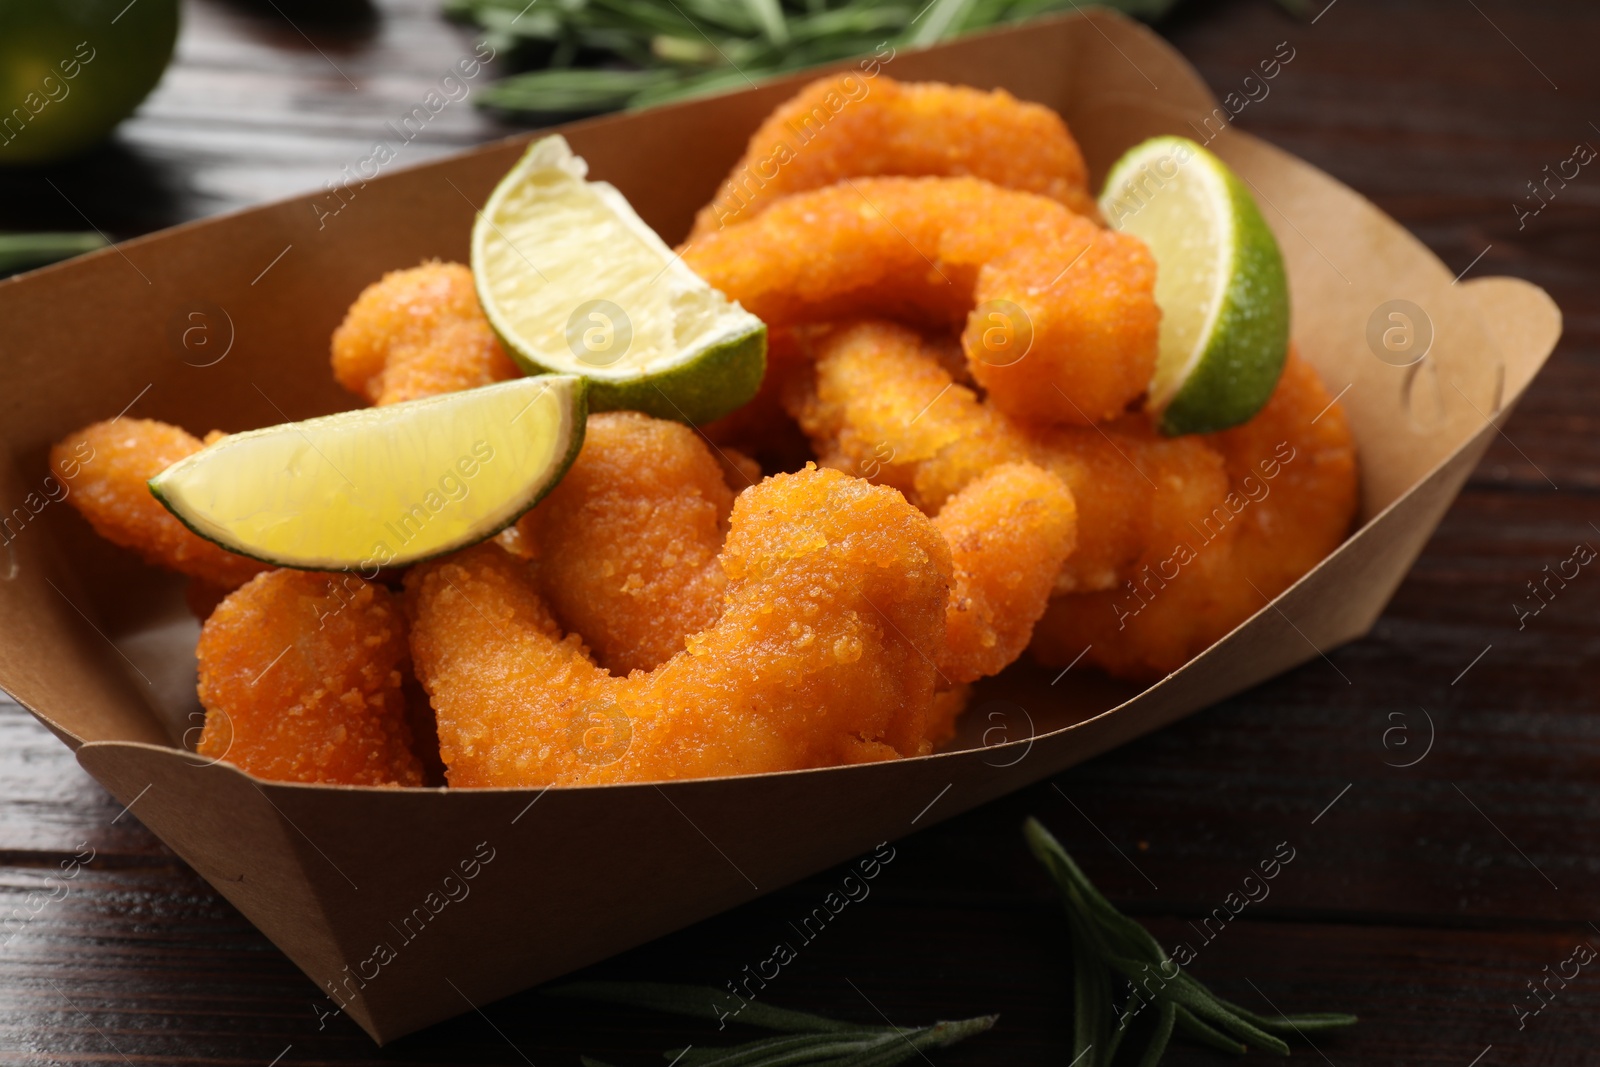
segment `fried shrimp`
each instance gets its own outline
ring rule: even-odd
[[[1000,463],[1028,461],[1052,471],[1070,489],[1078,511],[1077,547],[1059,570],[1056,592],[1109,588],[1127,579],[1148,544],[1167,540],[1170,529],[1200,519],[1227,487],[1221,454],[1199,438],[1162,439],[1139,414],[1102,426],[1040,429],[1013,422],[955,380],[939,361],[934,345],[912,330],[889,323],[863,322],[816,337],[811,348],[816,359],[813,387],[790,394],[789,403],[824,464],[899,488],[925,512],[938,513],[948,498]]]
[[[721,615],[726,581],[719,559],[734,498],[722,467],[696,433],[682,425],[631,412],[592,416],[582,453],[557,489],[518,525],[519,533],[539,545],[539,586],[557,621],[582,636],[598,664],[619,676],[656,667],[684,648],[685,638],[713,625]],[[1021,654],[1076,537],[1076,514],[1071,495],[1054,475],[1028,464],[1009,464],[983,474],[947,503],[934,521],[953,552],[955,572],[947,613],[947,639],[936,661],[945,680],[957,683],[996,673]]]
[[[170,465],[201,450],[203,443],[180,428],[156,421],[119,418],[90,425],[63,439],[51,449],[50,465],[57,478],[69,489],[68,501],[86,518],[101,537],[138,553],[146,562],[172,570],[228,591],[266,569],[266,565],[227,551],[191,532],[152,495],[147,482]]]
[[[413,569],[406,579],[417,675],[433,700],[449,783],[456,787],[566,785],[727,775],[886,759],[928,751],[926,732],[936,677],[930,653],[942,643],[951,568],[949,548],[932,523],[892,491],[833,471],[810,469],[769,478],[736,499],[722,562],[728,578],[727,605],[717,624],[689,639],[687,648],[653,671],[616,679],[591,663],[577,635],[562,635],[527,566],[492,543]]]
[[[654,668],[684,648],[684,638],[713,624],[721,614],[726,579],[719,561],[734,495],[715,456],[694,429],[629,411],[591,415],[581,453],[558,486],[517,527],[539,544],[541,589],[562,624],[582,635],[601,665],[617,675]]]
[[[1358,509],[1358,476],[1354,442],[1344,410],[1334,403],[1314,368],[1292,348],[1273,397],[1257,416],[1241,426],[1213,435],[1212,441],[1224,454],[1234,489],[1252,501],[1235,555],[1250,562],[1251,580],[1270,598],[1290,585],[1332,552],[1346,538]]]
[[[923,336],[908,328],[887,322],[865,321],[811,337],[809,351],[814,360],[813,376],[788,392],[785,401],[809,438],[821,464],[898,488],[926,513],[937,513],[949,497],[996,464],[1029,459],[1028,440],[1010,421],[979,401],[972,390],[956,383]]]
[[[943,326],[967,323],[961,339],[971,373],[997,408],[1018,419],[1084,424],[1118,416],[1143,392],[1155,365],[1159,313],[1153,297],[1155,262],[1139,239],[1100,228],[1054,201],[971,178],[869,178],[785,197],[751,220],[706,235],[683,251],[691,269],[775,327],[877,314]]]
[[[276,570],[263,573],[227,597],[205,622],[198,645],[199,695],[207,716],[197,751],[201,756],[227,761],[264,779],[313,783],[416,786],[424,782],[401,689],[408,652],[402,607],[387,589],[352,576]]]
[[[1169,545],[1206,520],[1210,508],[1227,493],[1228,479],[1223,457],[1207,440],[1196,436],[1163,437],[1147,416],[1139,412],[1088,430],[1075,428],[1043,431],[1033,438],[1039,462],[1055,472],[1088,502],[1083,507],[1112,535],[1098,545],[1098,554],[1087,554],[1076,560],[1076,569],[1057,586],[1057,593],[1107,588],[1126,581],[1152,549]],[[1224,540],[1232,534],[1224,528],[1215,535]]]
[[[1088,217],[1098,217],[1082,152],[1058,114],[1043,106],[1019,101],[1002,89],[990,92],[938,83],[901,83],[882,75],[872,79],[850,72],[814,81],[774,111],[752,137],[744,157],[736,164],[710,203],[698,213],[690,241],[724,226],[753,218],[781,197],[850,179],[877,176],[976,177],[1004,187],[1049,197]]]
[[[1248,423],[1208,438],[1225,459],[1230,489],[1215,498],[1203,520],[1148,550],[1136,574],[1119,589],[1055,599],[1035,629],[1032,651],[1046,665],[1065,664],[1089,646],[1088,659],[1118,676],[1142,678],[1171,672],[1232,630],[1327,556],[1345,538],[1357,510],[1357,475],[1353,442],[1342,410],[1330,398],[1313,369],[1291,350],[1279,383],[1267,405]]]
[[[351,306],[332,338],[332,364],[335,377],[343,387],[378,406],[486,385],[516,377],[520,373],[495,336],[479,304],[470,270],[461,264],[432,261],[415,268],[390,272],[365,289]]]
[[[946,610],[946,638],[937,664],[945,682],[958,684],[999,673],[1026,649],[1035,623],[1043,613],[1059,572],[1075,544],[1077,523],[1073,496],[1056,476],[1030,463],[1001,464],[977,478],[944,504],[933,523],[949,541],[955,574]]]

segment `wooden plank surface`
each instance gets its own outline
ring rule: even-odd
[[[1160,28],[1224,94],[1286,39],[1297,55],[1238,123],[1345,180],[1414,231],[1455,270],[1521,275],[1549,289],[1567,316],[1564,340],[1370,637],[1156,735],[905,841],[867,900],[843,913],[771,986],[768,999],[874,1021],[879,1010],[899,1024],[999,1010],[997,1030],[937,1057],[939,1064],[1066,1064],[1070,1022],[1062,927],[1043,878],[1019,843],[1018,824],[1030,812],[1046,819],[1110,895],[1167,940],[1197,947],[1196,973],[1226,995],[1261,1008],[1356,1010],[1363,1024],[1295,1054],[1330,1063],[1592,1063],[1600,979],[1589,967],[1532,1017],[1529,990],[1586,938],[1600,944],[1593,890],[1600,863],[1600,700],[1590,679],[1600,641],[1600,578],[1585,572],[1522,629],[1512,605],[1578,542],[1600,539],[1600,171],[1588,167],[1520,228],[1512,205],[1580,140],[1600,145],[1600,73],[1591,54],[1600,14],[1588,3],[1334,0],[1312,22],[1292,20],[1265,0],[1194,0]],[[14,705],[0,705],[0,1064],[574,1063],[577,1051],[643,1064],[672,1044],[719,1042],[713,1028],[517,995],[379,1051],[346,1019],[319,1019],[317,991],[259,934],[78,769],[67,750]],[[333,181],[473,43],[437,16],[433,0],[385,2],[371,19],[320,26],[300,6],[192,0],[176,66],[112,147],[47,173],[0,174],[0,228],[98,227],[122,237]],[[601,965],[594,975],[722,984],[759,959],[840,877],[832,871]],[[1296,853],[1269,893],[1204,944],[1195,927],[1282,841]],[[451,104],[407,151],[415,162],[510,130],[464,104]],[[1167,1063],[1213,1063],[1213,1054],[1180,1044]],[[62,862],[94,856],[67,880]]]

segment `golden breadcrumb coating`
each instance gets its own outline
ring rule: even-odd
[[[1019,101],[1004,90],[987,91],[938,83],[901,83],[885,76],[867,77],[853,71],[819,79],[777,108],[763,123],[711,202],[698,213],[691,239],[757,215],[781,197],[857,178],[877,176],[967,176],[1051,198],[1092,219],[1098,217],[1082,152],[1061,118],[1046,106]]]
[[[948,683],[964,683],[998,673],[1016,659],[1028,645],[1035,622],[1043,613],[1060,569],[1075,545],[1077,520],[1073,496],[1054,474],[1028,463],[1002,464],[979,476],[945,503],[933,522],[949,543],[955,575],[946,612],[946,640],[938,660],[940,672]]]
[[[1102,229],[1052,200],[970,178],[865,178],[784,198],[750,220],[707,234],[684,249],[684,260],[702,277],[775,327],[872,315],[948,326],[966,321],[962,341],[971,373],[995,407],[1018,419],[1086,425],[1119,415],[1143,393],[1155,365],[1159,313],[1153,297],[1156,264],[1138,238]]]
[[[1225,457],[1230,489],[1214,498],[1203,518],[1146,552],[1137,573],[1118,589],[1055,599],[1036,627],[1032,651],[1046,665],[1063,665],[1091,645],[1086,659],[1121,677],[1146,678],[1172,672],[1236,627],[1332,552],[1347,534],[1358,508],[1356,452],[1343,411],[1334,404],[1311,366],[1291,350],[1280,381],[1268,404],[1249,423],[1207,438]]]
[[[813,388],[792,393],[789,401],[824,464],[898,488],[926,512],[936,513],[951,495],[1000,463],[1030,461],[1053,472],[1070,490],[1078,506],[1077,546],[1059,572],[1056,592],[1105,589],[1129,578],[1148,543],[1169,541],[1169,531],[1201,517],[1227,490],[1221,454],[1200,438],[1162,439],[1139,414],[1103,426],[1040,428],[1014,422],[953,380],[936,355],[938,346],[905,327],[870,320],[812,338],[816,361]]]
[[[200,699],[207,718],[197,750],[201,756],[227,761],[256,776],[274,780],[331,784],[421,786],[423,770],[415,752],[402,687],[408,652],[402,606],[389,590],[351,575],[275,570],[262,574],[228,596],[205,622],[197,649]]]
[[[332,338],[332,364],[335,377],[343,387],[378,406],[472,388],[514,378],[520,373],[494,334],[479,304],[470,269],[460,264],[432,261],[412,269],[392,271],[365,289],[351,306]]]
[[[812,469],[773,477],[738,496],[722,561],[728,578],[727,605],[717,624],[690,639],[687,648],[653,671],[616,679],[591,663],[577,635],[562,636],[526,565],[491,543],[413,569],[407,579],[415,667],[437,713],[442,752],[451,786],[484,787],[660,780],[751,773],[884,759],[927,752],[926,730],[936,679],[932,658],[942,643],[951,568],[949,548],[931,522],[894,492],[833,471]]]
[[[654,668],[684,647],[684,639],[710,626],[721,615],[725,580],[718,560],[733,499],[721,468],[703,441],[688,427],[634,413],[593,415],[581,455],[560,484],[517,528],[540,545],[539,587],[562,628],[580,634],[600,665],[617,675]],[[964,682],[997,672],[1021,654],[1076,538],[1076,514],[1071,495],[1056,476],[1031,465],[1013,463],[984,472],[942,507],[935,524],[950,542],[956,570],[947,617],[947,639],[937,661],[947,681]]]
[[[1086,551],[1074,557],[1057,588],[1058,593],[1109,588],[1125,582],[1142,565],[1148,552],[1167,549],[1203,520],[1211,507],[1225,496],[1229,485],[1222,455],[1207,439],[1195,436],[1169,438],[1160,434],[1146,414],[1136,413],[1093,428],[1064,428],[1040,431],[1031,438],[1035,460],[1057,474],[1080,496],[1080,523],[1103,531],[1092,542],[1085,540]],[[1231,535],[1226,529],[1217,535],[1225,538]]]
[[[956,383],[934,353],[934,345],[922,335],[904,326],[878,321],[865,321],[809,337],[809,351],[815,362],[811,377],[785,398],[823,464],[901,489],[911,501],[931,515],[972,479],[998,464],[1028,459],[1028,440],[1008,419],[981,403],[971,389]]]
[[[52,448],[49,461],[55,476],[70,490],[67,499],[104,539],[136,552],[147,562],[231,591],[268,566],[233,553],[192,533],[153,496],[147,482],[169,466],[201,450],[203,442],[181,429],[158,421],[120,418],[90,425],[63,439]]]
[[[1333,551],[1347,536],[1359,507],[1358,474],[1354,441],[1344,410],[1332,400],[1314,368],[1292,348],[1275,392],[1261,412],[1249,422],[1210,437],[1226,459],[1232,485],[1249,499],[1262,485],[1269,493],[1246,510],[1247,522],[1241,527],[1236,555],[1250,561],[1251,580],[1270,597],[1290,585]]]
[[[689,427],[633,413],[593,415],[581,455],[561,483],[517,528],[539,544],[539,587],[562,628],[580,634],[598,663],[616,675],[652,669],[684,648],[685,638],[715,623],[722,611],[726,582],[719,560],[734,495],[723,480],[726,473],[703,442]],[[947,503],[934,523],[950,543],[956,569],[947,614],[947,640],[936,660],[945,679],[960,683],[997,672],[1021,654],[1075,539],[1076,522],[1072,496],[1054,475],[1028,464],[1010,464],[985,473]]]
[[[620,676],[634,670],[651,670],[684,648],[684,638],[713,624],[721,614],[726,580],[719,559],[734,498],[719,462],[699,434],[685,425],[630,412],[591,415],[580,455],[553,491],[517,527],[540,544],[542,592],[564,627],[581,635],[600,665]]]

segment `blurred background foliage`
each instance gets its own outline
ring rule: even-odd
[[[976,31],[1088,6],[1106,6],[1147,21],[1158,20],[1180,0],[1105,0],[1093,5],[1069,0],[568,0],[445,0],[447,16],[482,28],[486,41],[524,70],[496,82],[477,98],[480,105],[529,122],[636,107],[743,87],[776,75],[872,53],[886,45],[896,49],[926,46]],[[1277,0],[1294,14],[1303,16],[1309,0]]]

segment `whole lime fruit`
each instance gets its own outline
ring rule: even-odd
[[[0,167],[44,163],[77,154],[100,141],[142,101],[159,80],[173,52],[178,29],[179,0],[0,0]]]

